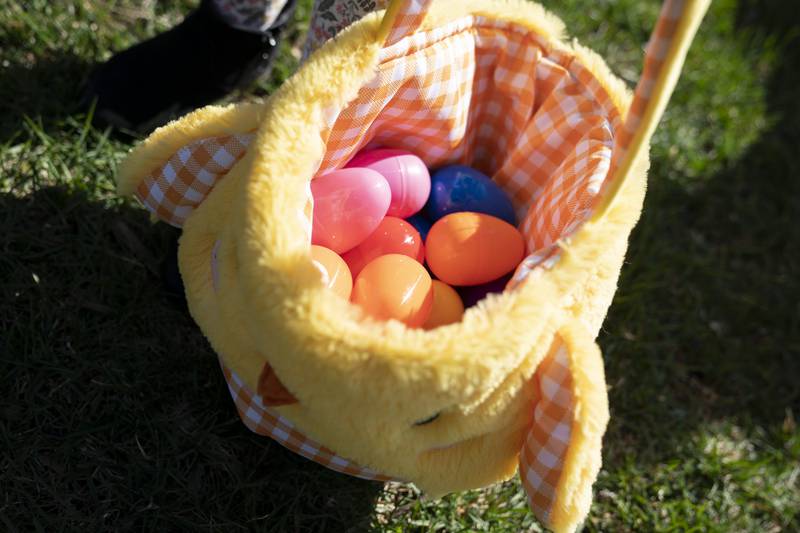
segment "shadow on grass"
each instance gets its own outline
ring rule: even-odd
[[[669,179],[668,161],[654,160],[650,173],[650,188],[641,222],[633,234],[628,259],[616,299],[600,339],[606,357],[612,416],[607,442],[607,468],[622,464],[625,456],[635,452],[638,461],[657,462],[672,456],[697,429],[719,422],[765,429],[769,433],[793,428],[794,416],[800,414],[800,229],[800,103],[797,98],[800,75],[800,17],[786,3],[744,1],[739,6],[736,31],[759,47],[765,37],[775,39],[781,52],[767,86],[767,112],[776,121],[735,164],[704,181],[688,185]]]
[[[67,51],[50,52],[44,57],[38,57],[34,60],[25,58],[18,62],[12,62],[1,70],[3,78],[0,84],[0,145],[14,138],[21,129],[25,117],[38,117],[47,132],[62,119],[77,112],[81,88],[92,66],[85,59]]]
[[[80,194],[48,187],[23,198],[0,194],[0,426],[2,490],[0,501],[0,529],[172,531],[341,531],[366,529],[371,519],[380,485],[337,474],[288,452],[269,439],[252,434],[239,421],[213,353],[193,322],[163,293],[156,271],[172,234],[167,227],[150,224],[142,210],[101,205]]]

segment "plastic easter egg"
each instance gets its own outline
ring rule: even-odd
[[[311,180],[311,190],[314,201],[313,214],[312,244],[323,246],[341,254],[355,247],[373,232],[386,214],[391,198],[391,191],[385,179],[375,171],[361,168],[340,169]]]
[[[473,286],[459,287],[458,292],[462,300],[464,307],[468,308],[473,306],[490,294],[498,293],[502,293],[513,275],[512,272],[500,278],[484,284]]]
[[[419,233],[423,241],[423,242],[427,239],[427,235],[433,223],[430,221],[421,214],[417,214],[407,218],[406,221],[412,225]]]
[[[391,189],[391,202],[387,214],[394,217],[404,218],[418,212],[425,205],[430,192],[431,184],[429,171],[421,159],[408,151],[388,148],[381,148],[360,152],[347,164],[345,168],[368,168],[381,174],[387,181]]]
[[[425,207],[425,212],[429,219],[434,222],[450,213],[466,211],[482,213],[494,216],[503,220],[512,225],[517,224],[513,206],[508,196],[487,176],[479,171],[466,166],[452,165],[440,169],[433,174],[430,197]]]
[[[494,280],[515,269],[523,258],[525,247],[523,236],[517,229],[501,219],[480,213],[461,212],[448,215],[436,222],[430,230],[426,244],[426,260],[435,276],[446,283],[457,286],[479,285]]]
[[[420,327],[429,317],[433,302],[433,294],[432,281],[428,273],[420,263],[406,256],[397,254],[389,254],[377,258],[365,266],[356,278],[351,299],[363,308],[367,314],[377,320],[397,319],[410,327]]]
[[[433,304],[430,315],[427,320],[423,325],[423,329],[431,329],[460,321],[464,312],[464,306],[458,293],[450,286],[438,280],[433,280]]]
[[[338,254],[327,248],[316,245],[311,245],[311,256],[312,264],[319,270],[322,283],[344,299],[349,300],[351,294],[353,282],[351,273],[345,262]]]
[[[399,218],[386,216],[380,223],[375,231],[360,244],[344,254],[342,258],[347,264],[353,276],[357,277],[365,265],[382,255],[393,254],[401,254],[412,258],[421,263],[424,263],[424,246],[421,236],[411,224]]]

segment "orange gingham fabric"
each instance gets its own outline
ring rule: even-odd
[[[167,162],[144,178],[137,188],[135,195],[143,205],[160,219],[174,226],[182,227],[187,217],[206,197],[219,179],[225,176],[244,154],[254,136],[251,132],[233,135],[216,137],[197,140],[179,149]]]
[[[487,170],[512,198],[517,207],[529,254],[514,274],[510,287],[524,280],[542,259],[551,257],[554,243],[571,235],[589,216],[611,165],[611,148],[615,162],[622,156],[639,123],[685,5],[685,0],[667,0],[647,49],[645,68],[624,127],[608,96],[589,71],[564,53],[547,50],[537,37],[510,23],[471,16],[431,31],[410,34],[422,21],[428,0],[410,0],[401,6],[383,50],[378,74],[345,110],[330,110],[324,135],[329,145],[320,173],[342,166],[355,152],[354,146],[391,144],[417,152],[431,166],[459,162]],[[198,140],[180,149],[170,160],[143,180],[136,193],[144,205],[160,218],[178,227],[243,154],[254,135],[242,134]]]
[[[536,35],[515,24],[478,17],[467,17],[434,30],[414,34],[383,49],[377,75],[362,88],[354,101],[343,109],[328,111],[322,135],[327,147],[318,175],[342,167],[360,148],[382,145],[404,148],[418,154],[431,168],[454,163],[469,164],[490,174],[514,201],[531,258],[576,229],[589,215],[609,166],[614,131],[621,121],[606,92],[584,67],[562,52],[548,51]],[[215,181],[224,176],[242,155],[254,136],[250,132],[236,135],[197,140],[183,148],[141,183],[136,195],[158,217],[178,227],[210,191]]]
[[[251,392],[244,384],[241,378],[223,364],[223,372],[239,415],[246,427],[255,433],[270,437],[285,447],[298,454],[336,471],[367,480],[388,481],[392,479],[337,455],[323,446],[299,432],[289,420],[279,414],[273,409],[263,404],[259,396]]]
[[[384,46],[390,46],[415,31],[421,24],[424,20],[427,9],[432,0],[408,0],[403,2],[397,13],[387,36],[384,42]]]
[[[530,254],[540,251],[575,229],[589,215],[609,166],[614,130],[621,120],[607,93],[584,67],[567,55],[547,49],[534,33],[512,23],[472,15],[426,32],[419,32],[383,49],[377,75],[364,85],[352,103],[342,110],[330,109],[321,135],[328,148],[317,173],[322,174],[343,166],[360,148],[384,145],[406,149],[419,155],[431,168],[454,163],[469,164],[489,174],[510,195],[518,212]]]
[[[520,476],[532,509],[543,522],[549,523],[550,514],[557,496],[557,489],[570,439],[574,414],[573,380],[570,371],[566,345],[560,341],[538,368],[534,378],[539,393],[534,408],[533,421],[520,454],[519,465]]]

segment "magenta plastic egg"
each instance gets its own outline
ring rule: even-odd
[[[346,252],[359,244],[375,230],[386,214],[391,200],[391,192],[387,181],[378,173],[372,170],[363,168],[348,168],[331,172],[313,179],[311,183],[311,191],[314,199],[313,216],[312,244],[326,247],[339,254]]]
[[[405,218],[419,212],[427,201],[431,187],[430,174],[425,164],[419,157],[405,150],[386,148],[379,148],[360,152],[347,164],[345,168],[368,168],[381,174],[387,181],[391,190],[392,199],[387,214],[394,217]]]

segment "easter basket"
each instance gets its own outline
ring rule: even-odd
[[[574,42],[564,42],[564,24],[537,4],[520,0],[391,0],[387,9],[364,17],[317,50],[287,82],[264,102],[205,107],[160,129],[133,150],[118,172],[119,193],[136,195],[157,218],[183,228],[178,259],[191,313],[217,354],[242,420],[250,429],[334,470],[369,479],[410,481],[431,495],[486,486],[519,474],[534,512],[549,528],[572,531],[586,515],[601,462],[601,442],[609,414],[601,353],[594,341],[613,296],[630,232],[639,217],[645,191],[648,141],[673,89],[688,46],[709,2],[667,0],[649,45],[642,80],[632,96],[598,55]],[[310,259],[313,178],[344,166],[361,149],[384,146],[412,151],[431,169],[454,163],[471,165],[490,176],[512,199],[527,252],[505,290],[468,309],[460,322],[429,330],[410,328],[399,322],[370,320],[361,309],[322,286]]]

